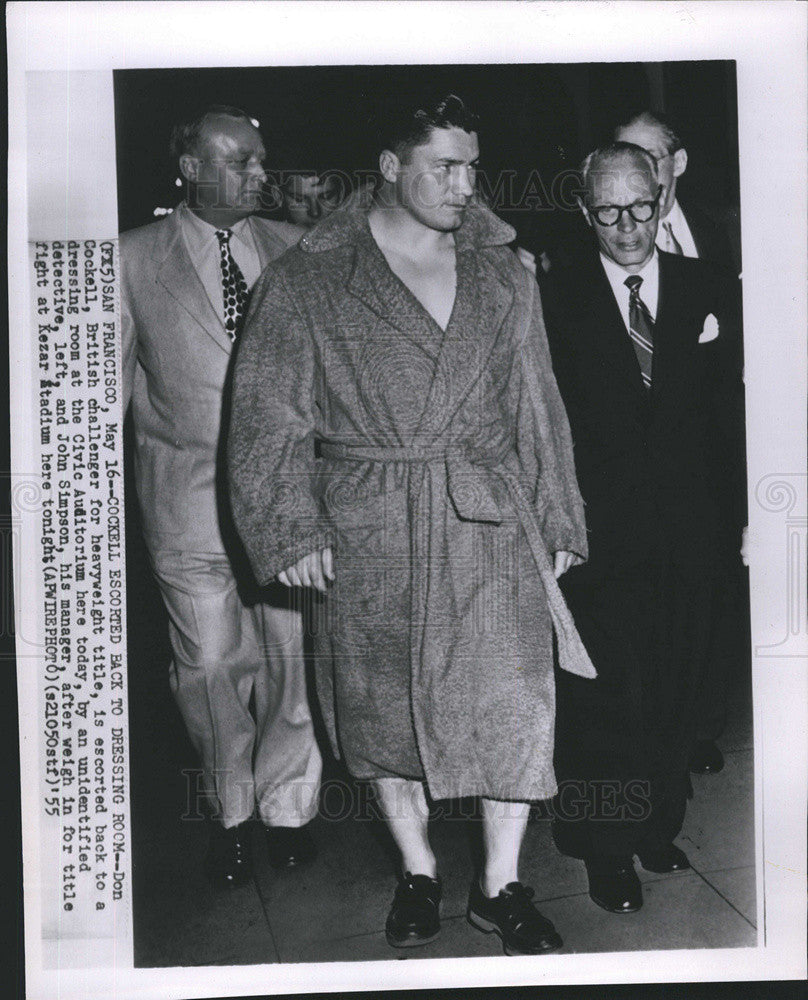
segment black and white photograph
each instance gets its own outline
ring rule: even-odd
[[[12,361],[28,374],[11,405],[20,725],[39,735],[21,746],[21,771],[36,770],[23,797],[27,995],[48,997],[55,975],[72,996],[197,996],[417,987],[775,978],[804,976],[805,892],[805,193],[798,96],[775,98],[776,72],[754,45],[762,4],[682,4],[678,23],[668,4],[169,4],[16,6],[18,39],[38,38],[11,88],[25,112],[10,133],[20,143],[24,241],[11,239],[12,293],[26,319],[12,335]],[[785,39],[806,13],[777,3],[772,28],[804,102],[805,61]],[[44,66],[49,17],[84,54]]]
[[[135,961],[151,965],[367,959],[452,956],[749,945],[756,934],[748,584],[740,551],[746,522],[735,65],[730,62],[557,66],[416,66],[118,72],[115,80],[125,379],[132,382],[133,481],[127,536]],[[655,263],[653,318],[668,304],[670,370],[644,374],[616,307],[630,311],[630,293],[611,290]],[[262,267],[300,240],[300,291],[279,301],[257,296],[241,340],[241,303],[231,328],[225,286],[234,272],[248,295]],[[497,507],[497,462],[511,463],[501,438],[516,442],[519,477],[533,476],[535,514],[524,524],[514,501]],[[550,619],[556,577],[587,656],[576,650],[554,679]],[[459,254],[443,264],[440,233],[456,246],[464,225],[484,226],[483,255],[464,282]],[[314,542],[329,540],[334,566],[296,569],[320,601],[276,581]],[[259,259],[235,271],[221,242],[243,218]],[[480,509],[460,509],[453,452],[479,453],[458,468]],[[532,357],[512,357],[526,323],[539,342]],[[530,549],[534,517],[553,581]],[[318,525],[320,506],[334,496],[342,505]],[[410,181],[397,177],[417,156],[424,161]],[[295,304],[312,282],[315,305]],[[577,166],[594,150],[588,181]],[[488,817],[503,799],[512,815]]]

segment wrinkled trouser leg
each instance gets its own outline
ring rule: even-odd
[[[252,817],[256,803],[262,821],[270,825],[299,826],[310,820],[316,811],[321,765],[306,694],[301,617],[288,603],[244,605],[225,555],[163,552],[154,554],[153,567],[168,613],[173,659],[170,670],[170,684],[190,738],[201,759],[203,792],[209,797],[226,828]]]

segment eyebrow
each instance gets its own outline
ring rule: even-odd
[[[655,200],[652,196],[651,197],[643,198],[636,199],[629,203],[622,204],[614,203],[605,203],[591,206],[594,208],[605,208],[610,207],[625,208],[630,207],[636,204],[649,203]]]
[[[447,157],[438,157],[434,162],[438,164],[460,165],[467,164],[471,166],[475,166],[479,163],[480,157],[479,154],[474,160],[468,161],[464,159],[460,159]]]

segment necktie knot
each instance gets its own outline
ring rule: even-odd
[[[625,281],[624,283],[629,289],[632,295],[639,295],[639,290],[643,282],[643,278],[639,275],[630,275]]]
[[[229,246],[229,242],[231,235],[231,231],[228,229],[222,230],[216,229],[215,234],[220,244],[220,246],[224,247]]]

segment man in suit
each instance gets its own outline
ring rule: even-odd
[[[263,169],[264,147],[259,130],[242,110],[215,105],[173,131],[172,153],[186,183],[187,197],[169,217],[121,235],[125,400],[132,403],[135,443],[135,473],[146,544],[168,614],[173,657],[170,685],[202,765],[201,791],[214,813],[206,870],[214,883],[243,884],[251,870],[247,822],[256,810],[266,829],[272,863],[291,864],[313,857],[314,846],[304,826],[316,812],[321,763],[306,696],[301,618],[283,588],[261,591],[244,572],[218,470],[231,357],[249,290],[263,268],[300,237],[301,228],[255,218],[266,176]]]
[[[680,197],[678,190],[680,178],[685,174],[688,162],[688,153],[672,124],[661,114],[644,110],[634,114],[614,129],[613,140],[633,143],[647,150],[656,159],[660,183],[664,189],[660,202],[657,247],[663,251],[712,261],[732,269],[736,275],[740,273],[740,236],[736,219],[712,210],[692,197]]]
[[[740,236],[737,219],[729,213],[719,214],[691,197],[680,198],[678,181],[686,173],[688,153],[670,121],[660,114],[644,110],[632,115],[614,130],[614,139],[630,142],[643,147],[656,159],[660,182],[665,187],[660,202],[660,224],[657,236],[657,247],[664,251],[707,260],[739,274],[741,269]],[[691,755],[690,770],[698,774],[712,774],[721,771],[725,761],[717,743],[725,725],[727,691],[735,664],[744,657],[742,644],[748,618],[748,603],[742,592],[747,586],[740,557],[728,566],[722,598],[712,629],[712,650],[698,706],[697,740]]]
[[[724,564],[739,547],[743,472],[743,403],[735,290],[727,287],[721,272],[704,262],[662,252],[655,247],[662,194],[655,158],[633,144],[616,143],[591,153],[584,163],[584,215],[595,238],[590,252],[570,267],[556,266],[544,280],[543,298],[553,366],[572,429],[578,480],[585,503],[590,560],[562,577],[562,588],[599,677],[590,681],[559,672],[556,759],[559,788],[553,834],[561,852],[585,860],[591,899],[610,912],[633,912],[643,903],[633,859],[636,853],[646,871],[667,872],[689,868],[687,856],[672,843],[682,825],[689,788],[688,759],[694,739],[694,699],[705,669],[710,624]]]

